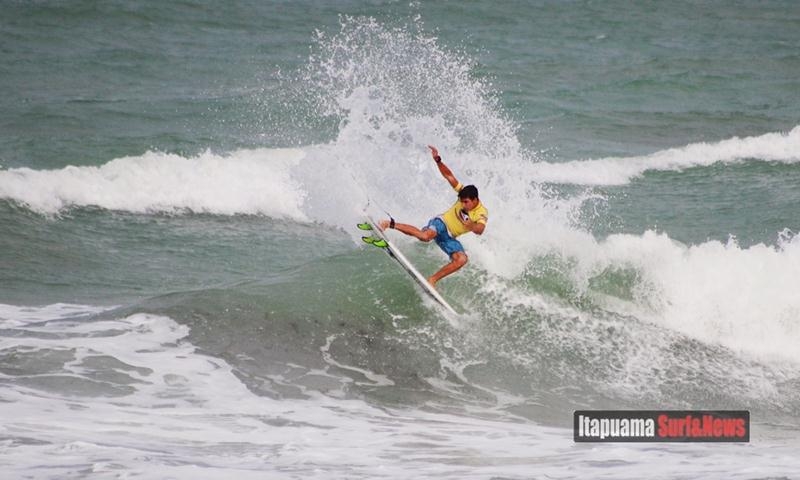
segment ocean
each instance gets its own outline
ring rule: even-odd
[[[9,479],[423,478],[478,479],[800,478],[800,219],[800,4],[793,1],[535,1],[531,2],[255,1],[5,1],[0,1],[0,471]],[[363,210],[422,227],[455,200],[425,146],[434,144],[459,180],[477,185],[490,217],[484,234],[461,236],[471,262],[437,286],[461,315],[446,316],[386,254],[360,241]],[[572,412],[587,409],[750,410],[750,443],[574,443]],[[388,232],[425,276],[448,260],[436,247]]]

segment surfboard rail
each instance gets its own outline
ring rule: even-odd
[[[371,217],[367,214],[366,219],[369,224],[373,226],[373,234],[386,242],[386,247],[381,247],[392,258],[409,274],[426,293],[448,312],[454,315],[459,315],[456,311],[442,296],[413,265],[390,239],[378,227],[378,223]]]

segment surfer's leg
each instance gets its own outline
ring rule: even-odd
[[[407,235],[412,236],[422,241],[427,242],[431,241],[436,237],[437,233],[435,230],[425,229],[421,230],[412,225],[400,223],[395,223],[394,229],[395,229]],[[381,231],[389,228],[389,220],[384,220],[380,222]]]
[[[451,254],[451,262],[444,266],[432,276],[428,278],[428,282],[434,287],[438,281],[447,276],[457,271],[467,264],[468,260],[467,255],[462,251]]]
[[[395,225],[395,229],[409,236],[413,236],[421,241],[425,242],[429,242],[435,238],[437,234],[436,231],[428,229],[421,230],[414,226],[407,224],[398,223]]]

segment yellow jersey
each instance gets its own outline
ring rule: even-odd
[[[450,208],[440,215],[450,234],[454,238],[470,231],[466,227],[459,219],[463,207],[459,198]],[[477,206],[467,213],[469,217],[472,221],[477,223],[486,224],[488,220],[488,211],[480,201]],[[460,182],[454,189],[456,192],[460,192],[463,186]]]

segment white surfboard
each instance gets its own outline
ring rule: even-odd
[[[447,311],[454,315],[458,315],[455,310],[441,295],[435,288],[430,285],[425,277],[418,271],[398,248],[387,237],[378,227],[378,223],[367,215],[367,222],[373,226],[372,232],[374,237],[382,239],[386,242],[387,246],[381,249],[386,251],[388,255],[400,264],[403,268],[419,285],[424,291]]]

